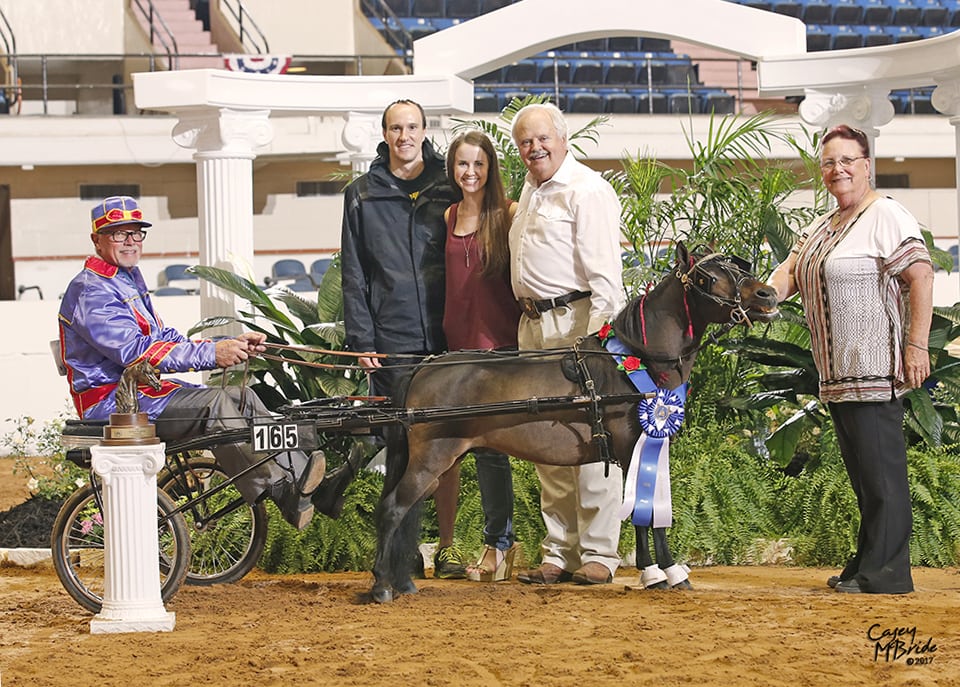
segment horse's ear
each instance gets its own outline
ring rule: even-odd
[[[678,240],[676,243],[676,254],[677,264],[682,265],[685,267],[688,265],[689,255],[687,248],[682,240]]]

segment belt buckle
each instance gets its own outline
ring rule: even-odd
[[[522,297],[517,300],[520,306],[525,315],[531,319],[540,319],[541,313],[537,307],[534,299],[529,297]]]

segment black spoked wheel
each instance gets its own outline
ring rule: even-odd
[[[180,469],[166,469],[158,475],[158,486],[170,496],[182,511],[190,537],[191,557],[186,583],[196,585],[209,585],[234,582],[242,578],[256,565],[266,545],[268,516],[264,503],[252,505],[244,500],[235,486],[229,485],[217,490],[228,478],[212,457],[191,457],[184,461],[179,461]]]
[[[57,574],[66,591],[84,608],[94,613],[101,612],[105,584],[104,537],[100,490],[89,484],[73,493],[61,508],[54,523],[51,537],[52,559]],[[174,596],[183,582],[188,570],[190,557],[187,525],[181,515],[169,516],[175,509],[174,502],[164,493],[158,490],[159,542],[159,564],[162,600],[166,602]]]

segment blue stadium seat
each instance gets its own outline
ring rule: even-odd
[[[960,27],[960,0],[942,0],[942,3],[947,7],[949,18],[947,22],[950,27]]]
[[[607,38],[601,37],[602,38],[597,38],[578,41],[574,44],[576,50],[589,53],[600,52],[604,52],[608,50],[607,45]]]
[[[893,11],[893,15],[891,23],[898,25],[905,25],[914,26],[920,23],[922,13],[920,7],[915,4],[913,0],[884,0],[890,6]]]
[[[668,75],[667,61],[660,59],[655,59],[651,56],[647,56],[641,61],[637,63],[636,80],[637,84],[653,87],[667,83]]]
[[[672,52],[671,42],[668,38],[644,37],[642,43],[643,51],[652,53],[661,52]]]
[[[581,91],[567,91],[567,106],[566,111],[570,113],[603,113],[603,101],[600,95],[594,91],[590,90],[585,90]]]
[[[666,61],[667,65],[666,84],[683,88],[699,85],[699,78],[697,68],[687,56],[670,59]]]
[[[314,283],[308,275],[305,275],[288,284],[284,284],[285,287],[296,292],[303,292],[316,291],[317,288]]]
[[[637,106],[636,98],[633,94],[623,91],[613,91],[603,94],[604,102],[603,112],[611,114],[635,114]]]
[[[887,25],[891,23],[893,18],[893,8],[885,4],[884,0],[860,0],[864,7],[862,19],[863,24],[870,24]]]
[[[185,289],[179,287],[169,286],[161,286],[150,293],[155,296],[184,296],[189,295],[189,292]]]
[[[857,0],[830,0],[833,7],[833,14],[830,23],[837,25],[856,25],[862,23],[864,9]]]
[[[274,262],[271,268],[271,272],[270,276],[267,280],[268,284],[274,284],[283,281],[293,281],[307,276],[306,268],[301,260],[293,258],[291,259],[281,259]]]
[[[475,78],[474,77],[474,83],[492,84],[503,82],[503,69],[497,69]]]
[[[764,0],[744,0],[739,4],[749,7],[762,10],[768,11],[772,11],[772,3]]]
[[[538,80],[541,83],[553,83],[566,84],[570,82],[570,74],[571,68],[570,61],[565,59],[548,59],[541,62]]]
[[[929,27],[937,26],[942,27],[947,24],[949,17],[949,12],[947,7],[938,0],[915,0],[921,10],[921,17],[920,24]]]
[[[442,17],[446,16],[446,0],[412,0],[411,9],[411,15],[418,17]]]
[[[604,69],[603,82],[608,85],[633,84],[637,83],[637,66],[635,62],[624,60],[611,60],[605,62]]]
[[[445,16],[455,18],[471,18],[479,15],[481,11],[481,5],[480,0],[446,0],[446,7]]]
[[[648,91],[636,91],[637,103],[637,114],[667,114],[667,99],[664,93],[657,91],[650,92]]]
[[[807,51],[812,52],[830,50],[832,39],[831,33],[825,27],[818,25],[807,25],[806,29],[807,37]]]
[[[600,84],[603,80],[603,65],[599,60],[581,59],[571,61],[571,73],[570,82],[575,85],[586,84]]]
[[[802,19],[807,26],[821,24],[826,24],[831,22],[833,13],[833,5],[827,0],[807,0],[803,12]]]
[[[164,267],[158,276],[157,282],[159,286],[169,286],[178,287],[187,290],[198,290],[199,286],[199,279],[196,275],[185,271],[191,266],[186,264],[172,264]]]
[[[521,60],[503,68],[503,83],[534,83],[538,80],[540,64],[536,61],[531,59],[529,60]]]
[[[398,17],[408,17],[413,16],[411,13],[411,0],[383,0],[384,4]]]
[[[796,18],[802,18],[804,10],[804,3],[799,0],[772,0],[771,4],[773,12],[779,14]]]
[[[863,46],[863,37],[860,33],[850,26],[845,25],[835,27],[832,38],[831,49],[836,50],[858,48]]]
[[[707,114],[725,115],[735,113],[735,99],[733,95],[719,89],[704,91],[701,96],[702,108],[702,113]]]
[[[932,104],[930,91],[916,90],[912,90],[906,95],[905,114],[939,114]]]
[[[500,112],[499,101],[497,94],[491,91],[475,90],[474,99],[474,112],[479,113],[496,113]]]
[[[892,44],[894,41],[893,37],[885,31],[883,27],[875,25],[861,27],[861,32],[864,38],[863,47],[872,47]]]
[[[948,247],[948,252],[952,255],[954,262],[953,267],[953,271],[956,272],[960,271],[960,246],[955,244]]]
[[[493,11],[512,4],[513,0],[481,0],[480,12],[485,13]]]
[[[665,89],[664,94],[667,99],[667,109],[670,114],[699,114],[702,109],[700,96],[697,92],[677,89]]]
[[[893,38],[894,43],[905,43],[919,40],[923,37],[913,26],[889,26],[884,28],[884,32]]]

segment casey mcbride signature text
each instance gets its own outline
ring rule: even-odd
[[[937,651],[937,646],[929,636],[925,641],[917,637],[917,627],[899,627],[883,628],[878,622],[869,627],[867,634],[867,639],[874,643],[874,661],[894,662],[905,659],[906,665],[919,665],[932,663],[934,658],[933,654]]]

